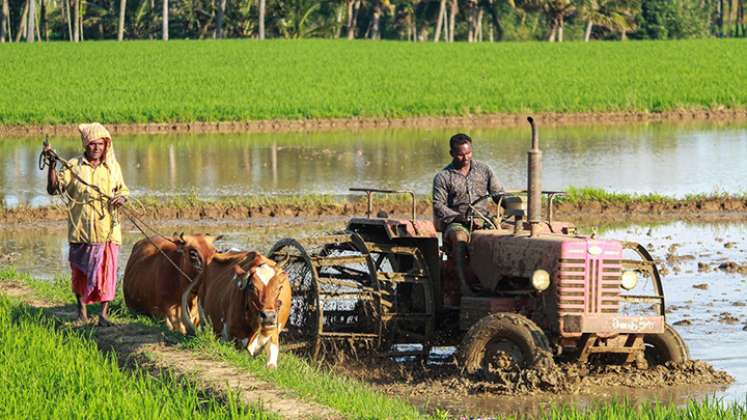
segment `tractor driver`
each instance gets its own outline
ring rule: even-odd
[[[505,191],[489,166],[472,158],[472,140],[468,135],[459,133],[451,137],[449,143],[452,162],[436,174],[433,183],[433,212],[436,229],[443,233],[443,240],[446,252],[450,260],[454,261],[456,273],[461,283],[465,284],[464,268],[466,265],[468,245],[470,240],[470,228],[479,229],[483,227],[483,219],[476,217],[470,222],[467,217],[470,202],[489,193],[497,193]],[[444,301],[448,304],[458,303],[459,285],[444,285]],[[487,199],[474,206],[481,214],[489,215]]]

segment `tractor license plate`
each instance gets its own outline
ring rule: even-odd
[[[664,318],[660,316],[653,316],[645,317],[612,315],[608,314],[586,314],[582,320],[582,331],[590,333],[622,333],[645,334],[656,334],[664,332]]]

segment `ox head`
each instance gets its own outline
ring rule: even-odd
[[[249,268],[245,269],[238,265],[234,266],[234,274],[233,281],[236,287],[243,291],[244,305],[247,316],[255,315],[263,332],[278,328],[278,313],[283,303],[281,299],[283,289],[290,287],[287,276],[280,266],[270,259],[255,253],[250,260]]]
[[[207,234],[198,234],[185,236],[183,232],[180,235],[174,234],[173,242],[176,246],[176,251],[181,257],[180,268],[194,280],[204,269],[216,253],[214,242],[222,238],[222,235],[214,236]]]

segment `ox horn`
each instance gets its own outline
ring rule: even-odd
[[[182,313],[182,320],[184,324],[188,327],[190,336],[196,334],[197,329],[191,319],[189,310],[188,305],[188,299],[191,294],[193,289],[199,282],[199,276],[198,279],[193,280],[185,291],[182,295],[181,299]],[[199,296],[196,303],[199,305]],[[201,319],[201,324],[203,322]]]

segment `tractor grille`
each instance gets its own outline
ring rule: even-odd
[[[618,313],[620,304],[620,288],[622,268],[620,259],[605,259],[601,256],[596,257],[587,254],[586,258],[560,258],[559,263],[557,290],[560,315],[599,313]]]

